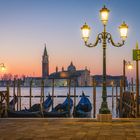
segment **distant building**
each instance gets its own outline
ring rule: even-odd
[[[108,86],[112,86],[112,84],[119,86],[120,86],[120,80],[124,79],[123,78],[123,76],[115,76],[107,75],[106,78],[106,85]],[[92,76],[95,80],[96,82],[97,87],[98,86],[102,86],[102,75],[96,75]],[[126,81],[126,87],[128,85],[127,78],[128,77],[125,77]]]
[[[48,77],[52,78],[52,76],[55,80],[56,78],[55,83],[56,85],[61,86],[66,86],[68,85],[68,81],[67,83],[68,79],[66,78],[70,77],[69,78],[71,77],[71,84],[73,87],[75,82],[76,84],[76,86],[89,86],[91,85],[91,81],[90,72],[86,67],[84,70],[76,70],[76,68],[73,64],[73,62],[71,62],[69,66],[68,65],[67,70],[64,70],[64,67],[62,67],[62,71],[58,71],[58,67],[56,67],[56,72],[55,72],[49,75],[51,76]]]
[[[42,58],[42,78],[47,78],[49,75],[49,57],[47,53],[46,44],[45,45],[44,52]]]

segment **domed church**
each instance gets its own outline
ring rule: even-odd
[[[71,77],[72,81],[72,83],[70,84],[74,85],[74,83],[73,78],[76,82],[76,86],[91,86],[91,79],[90,72],[87,68],[86,66],[85,69],[80,70],[76,70],[76,68],[73,63],[72,60],[70,64],[67,68],[67,71],[66,69],[65,71],[63,66],[62,68],[59,72],[58,67],[56,67],[56,72],[55,72],[49,75],[51,76],[49,76],[50,78],[53,77],[54,79],[58,79],[55,81],[58,81],[56,85],[58,84],[58,86],[67,86],[67,81],[68,77]],[[59,85],[60,84],[62,85]]]

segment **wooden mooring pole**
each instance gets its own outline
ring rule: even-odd
[[[96,82],[94,77],[93,82],[93,118],[97,117],[96,116]]]
[[[41,89],[40,102],[40,110],[43,117],[43,104],[44,92],[44,81],[42,79],[41,84]]]
[[[7,112],[9,109],[9,82],[7,82],[7,100],[6,98],[7,106]]]
[[[21,111],[21,80],[20,79],[18,85],[19,83],[18,89],[19,87],[19,108]]]
[[[53,100],[52,106],[52,110],[54,107],[54,82],[55,82],[53,78],[52,81],[52,102]]]
[[[32,105],[32,83],[33,81],[31,79],[30,84],[30,91],[29,95],[30,93],[29,104],[30,109]]]
[[[43,99],[42,99],[44,103],[45,98],[44,100],[44,81],[44,80],[42,80],[42,97]]]
[[[68,95],[68,106],[69,118],[70,116],[70,100],[71,88],[70,89],[71,85],[71,79],[69,79],[68,82],[68,86],[69,90]]]
[[[114,80],[112,83],[112,111],[114,108]]]
[[[120,80],[120,103],[119,104],[120,108],[119,112],[119,116],[122,117],[122,101],[123,89],[124,85],[123,87],[123,82],[124,81]]]
[[[76,78],[74,81],[74,109],[75,111],[76,103]]]
[[[17,103],[17,112],[19,108],[19,94],[18,83],[18,79],[17,81],[17,100],[18,98]]]
[[[116,118],[118,115],[118,103],[119,105],[118,100],[118,87],[116,83]]]
[[[16,81],[15,77],[14,79],[13,84],[13,96],[14,98],[16,94],[15,93]],[[15,112],[15,105],[13,109]],[[14,104],[15,104],[15,103],[14,102]]]

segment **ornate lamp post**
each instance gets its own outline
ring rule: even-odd
[[[127,39],[127,34],[128,28],[127,24],[124,22],[119,26],[121,38],[122,38],[122,42],[120,43],[115,44],[112,38],[112,35],[106,31],[106,27],[108,20],[108,18],[110,10],[108,9],[104,6],[100,11],[100,14],[101,20],[103,24],[104,29],[103,32],[99,33],[97,36],[95,43],[90,43],[88,44],[89,35],[90,31],[90,28],[86,23],[81,27],[83,39],[85,43],[85,46],[89,47],[91,47],[89,48],[94,47],[98,45],[98,43],[102,43],[103,51],[103,79],[102,96],[102,102],[101,107],[99,111],[99,114],[110,114],[110,110],[108,108],[107,102],[107,98],[106,81],[106,51],[107,43],[111,43],[112,45],[116,47],[120,47],[124,45],[125,41],[126,37]]]
[[[2,71],[5,71],[6,67],[5,67],[4,63],[0,63],[0,67]]]

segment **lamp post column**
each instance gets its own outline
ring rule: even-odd
[[[103,79],[102,80],[103,84],[102,91],[102,102],[101,107],[99,111],[100,114],[109,114],[110,112],[109,108],[108,110],[107,100],[107,96],[106,83],[106,25],[104,25],[103,40]]]

